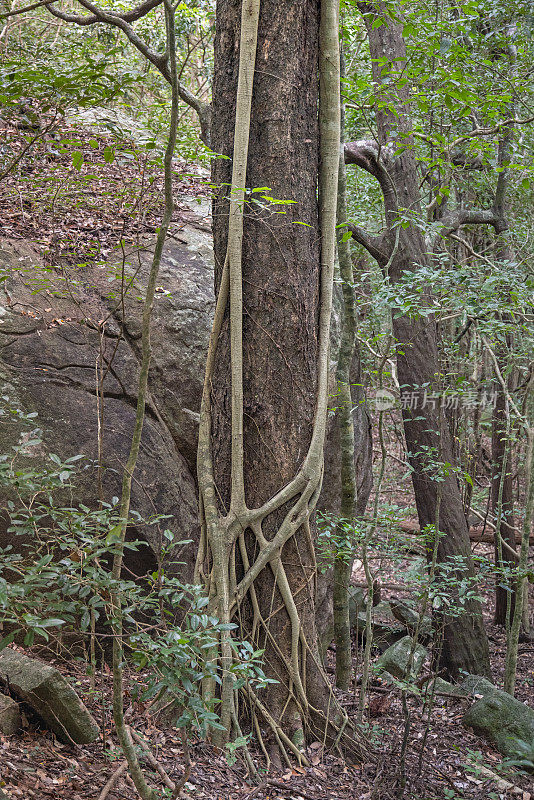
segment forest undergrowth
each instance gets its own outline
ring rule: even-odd
[[[22,163],[0,183],[0,213],[5,223],[3,237],[36,241],[51,266],[107,259],[120,244],[138,245],[154,235],[162,206],[162,171],[127,141],[82,127],[61,125],[42,137]],[[376,678],[370,682],[367,727],[379,755],[378,766],[341,761],[316,740],[305,751],[310,764],[265,777],[259,785],[251,781],[239,751],[222,751],[199,739],[191,741],[191,772],[184,789],[187,797],[211,800],[275,800],[317,800],[328,799],[391,800],[399,795],[394,787],[405,720],[400,689]],[[92,689],[84,661],[77,656],[68,661],[51,648],[36,646],[20,650],[52,662],[73,684],[101,726],[101,740],[95,744],[72,747],[62,744],[38,722],[28,707],[24,709],[22,734],[11,737],[0,736],[1,788],[8,797],[31,800],[134,800],[136,792],[122,766],[122,755],[111,730],[111,672],[102,660]],[[404,796],[413,800],[497,800],[511,795],[530,800],[533,779],[510,770],[502,774],[500,754],[460,725],[467,700],[436,694],[430,720],[424,711],[424,694],[406,697],[412,723],[406,757],[407,783]],[[143,738],[152,755],[147,757],[144,746],[139,745],[151,784],[171,796],[154,763],[159,763],[174,781],[183,775],[183,752],[180,734],[151,711],[150,704],[133,697],[128,688],[125,698],[125,718]],[[176,161],[175,188],[178,199],[170,233],[175,236],[184,222],[209,230],[210,220],[195,213],[183,198],[206,198],[209,194],[203,167]],[[404,510],[405,522],[416,525],[412,490],[403,476],[402,451],[396,461],[389,460],[381,490],[388,503]],[[409,554],[393,565],[378,551],[370,551],[369,559],[382,559],[380,573],[380,601],[409,598],[414,588],[403,580],[412,563]],[[495,683],[501,686],[504,670],[505,634],[493,624],[493,587],[490,581],[482,588],[483,608]],[[534,644],[525,642],[519,645],[516,697],[532,706],[534,679]],[[352,692],[335,692],[350,718],[357,719],[357,685]],[[0,130],[15,154],[23,143],[16,127],[1,123]],[[353,672],[357,677],[362,667],[362,642],[353,630]],[[472,542],[473,552],[491,559],[492,547],[483,542]],[[356,562],[351,584],[364,586],[365,580],[361,562]],[[143,686],[142,672],[126,676],[125,685]],[[327,671],[333,681],[335,655],[331,646],[327,659]],[[251,746],[252,756],[261,775],[263,755]],[[380,527],[379,536],[387,539],[388,527]],[[422,675],[431,675],[427,664]],[[116,781],[105,790],[114,774]]]
[[[369,727],[380,755],[378,772],[367,764],[348,764],[324,751],[321,741],[312,743],[308,751],[311,766],[288,769],[280,775],[273,775],[258,785],[251,782],[240,756],[234,764],[227,754],[199,739],[191,741],[191,772],[185,790],[187,797],[211,800],[301,800],[354,800],[394,800],[399,747],[404,725],[400,693],[378,680],[370,688]],[[101,726],[102,740],[91,745],[70,747],[59,742],[50,731],[42,727],[29,708],[24,709],[23,732],[13,737],[0,736],[3,788],[10,798],[28,800],[100,800],[100,793],[122,763],[120,750],[112,732],[110,711],[112,674],[105,663],[98,668],[95,691],[91,690],[84,661],[59,659],[46,648],[36,646],[22,651],[52,663],[71,681]],[[533,778],[513,771],[503,773],[503,785],[478,770],[477,765],[500,775],[502,755],[461,726],[461,718],[468,705],[466,700],[437,696],[429,724],[423,712],[421,699],[409,697],[408,702],[412,716],[411,736],[407,754],[408,783],[405,796],[411,800],[487,800],[516,796],[523,800],[530,800]],[[125,697],[126,719],[143,738],[169,777],[179,779],[183,773],[183,753],[179,732],[150,713],[146,703],[133,699],[129,693]],[[517,699],[531,704],[534,682],[533,643],[519,645]],[[500,684],[504,670],[505,638],[503,632],[491,623],[491,601],[488,596],[485,613],[494,679]],[[128,777],[121,775],[107,796],[108,800],[136,800],[136,791]],[[357,712],[357,698],[351,692],[338,694],[350,717]],[[398,574],[384,574],[384,584],[395,581],[395,595],[402,595]],[[166,789],[158,773],[149,767],[150,782],[162,791]],[[356,675],[361,664],[361,652],[353,640],[354,668]],[[428,726],[429,731],[424,750],[423,769],[418,774],[423,737]],[[137,687],[143,680],[143,675],[135,673],[130,676]],[[335,656],[329,652],[330,674],[333,678]],[[253,751],[261,772],[262,754]],[[388,600],[389,593],[386,587],[382,596]],[[517,788],[511,795],[508,783]]]

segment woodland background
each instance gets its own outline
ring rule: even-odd
[[[3,637],[0,646],[0,790],[8,798],[341,798],[530,798],[534,765],[534,725],[531,620],[534,413],[532,225],[532,68],[534,16],[529,2],[357,2],[324,0],[187,2],[148,0],[140,4],[3,0],[0,12],[0,601]]]

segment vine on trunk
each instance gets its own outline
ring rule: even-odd
[[[314,642],[309,642],[300,620],[297,599],[291,589],[282,555],[282,547],[301,532],[311,541],[310,520],[321,490],[328,393],[328,355],[335,249],[336,208],[340,134],[338,0],[322,0],[320,31],[320,179],[321,268],[316,401],[312,438],[306,455],[295,477],[259,507],[248,508],[244,472],[243,397],[243,354],[242,247],[246,197],[247,163],[260,0],[242,0],[239,66],[227,251],[219,289],[208,353],[199,425],[198,473],[202,530],[195,575],[207,587],[210,611],[226,624],[238,615],[240,606],[247,597],[253,612],[252,632],[256,640],[260,631],[265,635],[267,644],[285,665],[286,707],[295,708],[299,723],[289,731],[271,714],[252,687],[244,687],[253,727],[265,751],[260,724],[266,727],[279,755],[289,763],[291,753],[301,763],[308,763],[301,750],[307,729],[313,724],[316,735],[326,735],[338,745],[347,728],[346,719],[333,719],[336,705],[326,677],[327,711],[313,707],[307,692],[307,662],[321,671]],[[212,416],[211,383],[217,356],[217,345],[229,304],[231,377],[231,487],[228,508],[220,511],[212,455]],[[240,732],[238,716],[238,697],[231,669],[233,658],[231,631],[222,631],[216,656],[222,667],[220,718],[224,730],[213,732],[219,743]],[[269,621],[260,609],[255,582],[264,569],[271,570],[289,622],[291,637],[290,652],[284,654],[269,630]],[[276,512],[285,514],[271,539],[266,537],[263,526]],[[246,544],[246,534],[254,539],[254,558]],[[215,692],[215,685],[209,681],[204,688],[209,697]],[[355,739],[353,749],[362,750]]]

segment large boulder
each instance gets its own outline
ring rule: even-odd
[[[0,279],[0,318],[0,395],[7,396],[10,404],[27,412],[37,412],[44,444],[26,448],[26,461],[35,466],[52,451],[64,459],[82,453],[90,459],[80,475],[74,499],[93,507],[99,502],[96,477],[97,437],[96,367],[101,346],[105,362],[103,427],[104,491],[106,498],[120,495],[120,478],[129,448],[134,419],[140,352],[142,297],[152,256],[151,243],[125,256],[124,271],[129,289],[124,300],[125,320],[120,299],[122,261],[105,265],[89,264],[74,268],[44,269],[41,251],[22,240],[0,240]],[[181,540],[192,540],[172,554],[172,563],[182,563],[181,571],[185,580],[191,579],[198,536],[196,470],[196,444],[205,359],[214,306],[212,249],[205,208],[200,208],[201,217],[190,214],[188,223],[164,245],[153,316],[151,364],[147,408],[140,455],[132,486],[132,508],[145,519],[154,514],[170,515],[163,526],[172,528]],[[354,416],[357,445],[359,513],[363,513],[370,489],[371,437],[359,375],[359,360],[356,352],[353,373],[356,394]],[[325,475],[319,508],[336,514],[339,510],[340,489],[339,438],[335,414],[330,417],[328,443],[325,453]],[[126,552],[126,566],[137,575],[156,568],[161,544],[161,528],[140,525],[130,531],[129,537],[148,541],[144,550]],[[318,631],[328,646],[332,622],[331,570],[317,580]],[[0,425],[0,452],[8,452],[21,433],[16,424]],[[332,336],[331,392],[335,398],[335,357],[339,335],[339,313],[335,312]],[[0,519],[0,546],[10,543],[7,538]]]
[[[10,648],[5,648],[0,654],[0,677],[18,697],[32,707],[49,728],[54,731],[60,740],[66,743],[85,744],[95,741],[99,735],[99,727],[72,687],[56,669],[37,660],[26,656]]]
[[[129,290],[124,301],[125,319],[122,323],[120,293],[122,263],[108,267],[82,266],[75,270],[44,269],[39,251],[26,242],[4,240],[0,245],[0,273],[8,274],[0,289],[0,395],[8,396],[8,403],[27,412],[36,411],[43,434],[43,445],[26,449],[27,462],[36,465],[51,451],[64,459],[82,452],[90,461],[78,478],[77,499],[92,507],[98,502],[96,474],[97,439],[96,366],[101,347],[104,353],[104,412],[102,429],[105,497],[119,496],[121,472],[128,453],[134,420],[140,349],[142,295],[153,253],[149,245],[126,258],[124,269]],[[171,516],[163,525],[172,529],[180,540],[193,540],[173,553],[173,561],[185,562],[184,579],[190,579],[198,535],[195,458],[198,418],[205,357],[213,309],[213,269],[209,235],[191,223],[167,243],[163,253],[153,318],[150,390],[138,464],[132,487],[132,507],[145,519],[156,513]],[[148,541],[149,548],[127,554],[128,567],[139,575],[156,568],[161,540],[159,526],[138,526],[129,536]],[[0,452],[8,452],[20,433],[15,424],[0,426]],[[6,544],[6,537],[0,527],[0,545]]]
[[[472,729],[475,733],[491,742],[501,753],[529,771],[534,771],[534,710],[504,691],[500,690],[488,681],[477,676],[469,676],[461,685],[466,694],[473,694],[477,699],[465,714],[462,720],[463,725]]]

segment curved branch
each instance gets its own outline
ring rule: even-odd
[[[355,165],[365,170],[380,182],[381,177],[381,173],[384,167],[381,163],[381,158],[384,148],[379,145],[377,141],[373,140],[359,140],[351,142],[344,143],[344,157],[346,165]]]
[[[493,209],[463,209],[461,208],[450,211],[442,218],[440,227],[433,237],[431,247],[431,252],[435,251],[440,241],[451,235],[464,225],[470,225],[487,224],[496,227],[498,223],[498,218]]]
[[[389,154],[388,146],[382,146],[375,140],[358,140],[345,143],[343,147],[344,160],[346,165],[354,165],[362,169],[374,177],[379,183],[383,196],[386,213],[397,213],[398,209],[395,187],[387,168],[385,161]],[[355,240],[364,247],[375,260],[382,266],[386,265],[391,253],[391,244],[388,244],[388,232],[380,236],[373,236],[364,229],[351,223],[347,223],[346,228],[350,230]]]
[[[115,12],[110,12],[113,16],[121,19],[126,22],[133,22],[144,16],[152,10],[163,3],[163,0],[146,0],[130,11],[123,14],[119,14]],[[108,13],[95,7],[96,10],[90,9],[92,12],[92,16],[86,16],[61,12],[64,16],[65,20],[79,25],[86,26],[102,21],[98,14]],[[49,5],[57,0],[51,0],[42,4]],[[86,7],[85,3],[80,3]]]
[[[372,175],[379,182],[384,200],[386,214],[395,214],[399,212],[394,182],[389,174],[386,161],[392,154],[388,145],[381,145],[375,140],[359,140],[345,143],[344,148],[345,165],[355,165]]]
[[[36,0],[38,1],[19,9],[14,9],[10,11],[0,14],[0,20],[6,19],[14,16],[29,12],[35,9],[46,5],[46,7],[57,0]]]
[[[388,255],[385,237],[383,235],[377,236],[370,235],[365,229],[348,221],[345,225],[346,229],[350,231],[354,240],[365,248],[370,255],[381,265],[385,264],[388,260]]]

